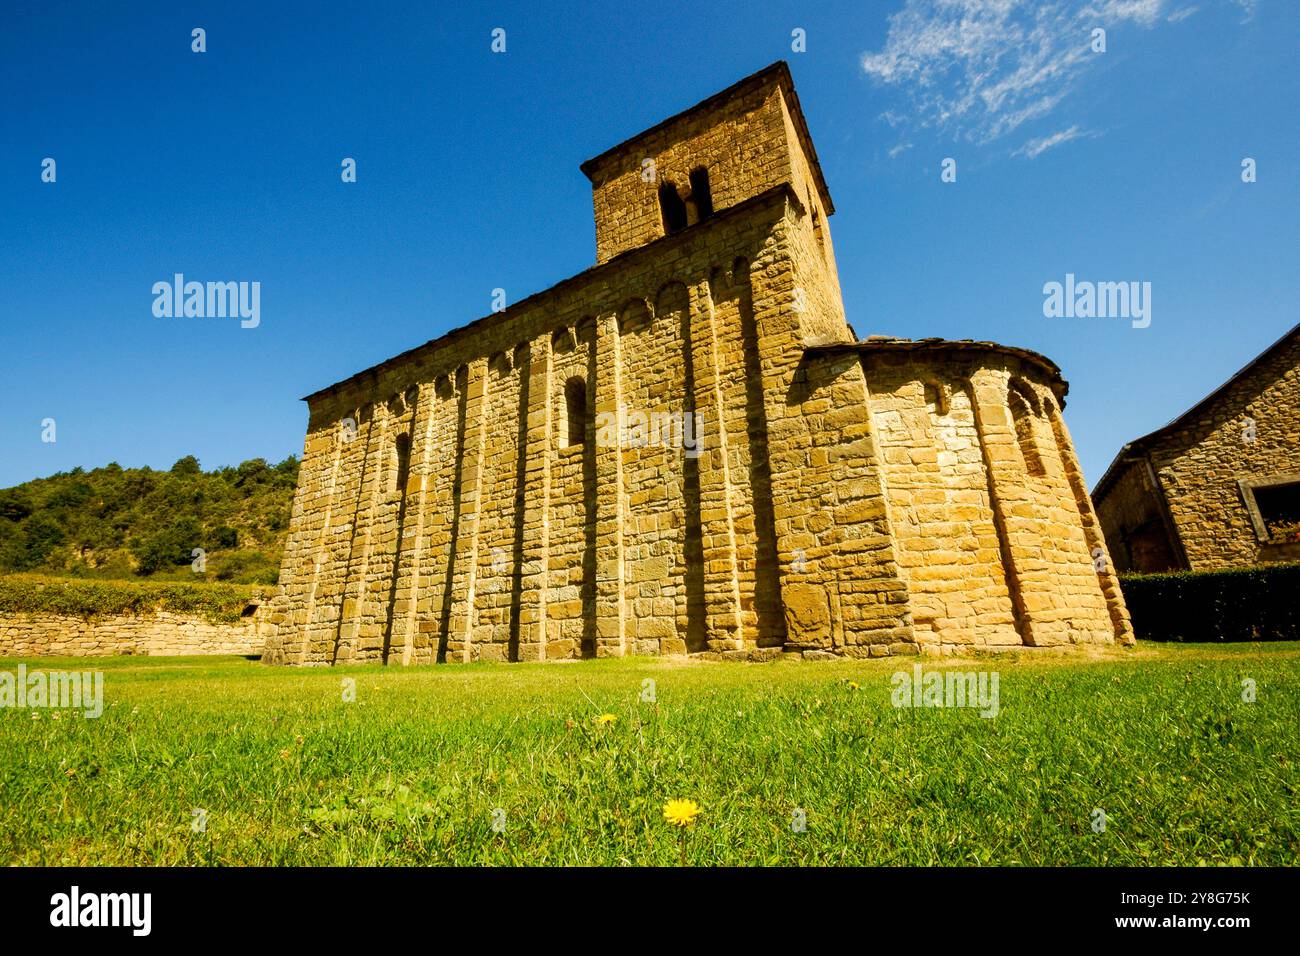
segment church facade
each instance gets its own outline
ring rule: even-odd
[[[986,342],[857,338],[846,322],[828,220],[834,210],[788,69],[778,62],[581,165],[592,184],[598,262],[578,275],[307,397],[310,424],[264,660],[286,664],[548,660],[649,654],[759,660],[785,655],[871,657],[996,647],[1131,642],[1133,633],[1061,412],[1067,388],[1056,365],[1036,353]]]

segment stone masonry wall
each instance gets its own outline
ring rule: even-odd
[[[801,227],[805,234],[803,268],[812,273],[812,280],[800,284],[798,305],[801,310],[803,340],[805,345],[812,345],[846,341],[855,337],[850,333],[846,322],[825,197],[816,185],[816,178],[803,148],[793,148],[791,152],[790,177],[796,193],[801,199],[806,215],[801,218]],[[781,101],[782,119],[787,143],[798,144],[799,140],[788,104],[784,96]]]
[[[1183,566],[1168,532],[1167,520],[1162,512],[1162,500],[1148,471],[1146,459],[1141,459],[1122,466],[1103,499],[1095,504],[1110,553],[1120,571],[1161,572],[1179,569]]]
[[[864,355],[890,513],[903,578],[908,582],[918,643],[946,650],[965,645],[1050,644],[1132,641],[1131,625],[1050,383],[1035,367],[996,350],[955,349],[950,352],[873,352],[868,345]]]
[[[811,341],[833,334],[841,343],[850,341],[848,326],[836,308],[838,299],[825,289],[826,262],[809,222],[809,210],[800,203],[780,225],[767,256],[750,271],[770,275],[766,296],[754,302],[759,335],[774,508],[788,649],[859,656],[917,652],[905,583],[900,575],[881,482],[879,454],[870,419],[865,378],[856,354],[814,356],[804,350]]]
[[[1294,427],[1300,403],[1300,336],[1295,336],[1171,432],[1162,434],[1146,448],[1190,567],[1196,571],[1300,559],[1300,544],[1260,541],[1256,535],[1238,481],[1258,480],[1300,473],[1300,432]],[[1125,524],[1123,495],[1111,500],[1109,491],[1098,504],[1109,540],[1116,540],[1132,528]],[[1253,440],[1247,440],[1247,419],[1254,420]]]
[[[915,632],[921,645],[1002,645],[1023,643],[1004,566],[1003,549],[969,387],[952,383],[947,370],[900,356],[872,361],[868,374],[871,410],[882,453],[890,519],[903,576],[909,583]]]
[[[90,619],[54,614],[13,613],[0,616],[0,657],[137,655],[144,656],[216,655],[261,655],[267,634],[260,629],[254,617],[243,619],[239,624],[213,624],[201,618],[160,611],[147,615],[113,615]]]

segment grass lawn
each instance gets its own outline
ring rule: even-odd
[[[158,864],[696,864],[1295,864],[1300,856],[1300,643],[1267,645],[1154,645],[1076,653],[1026,652],[967,660],[921,661],[926,668],[997,671],[1000,713],[988,720],[973,709],[892,707],[890,675],[917,660],[741,665],[635,659],[548,664],[287,669],[234,658],[27,659],[28,670],[102,669],[105,713],[0,708],[0,864]],[[663,806],[671,797],[696,800],[702,811],[692,827],[678,830],[664,822]],[[645,680],[654,680],[654,704],[641,700]],[[1256,683],[1255,702],[1242,700],[1247,677]],[[344,679],[355,681],[355,702],[344,702]],[[194,810],[206,810],[206,828],[196,833]]]

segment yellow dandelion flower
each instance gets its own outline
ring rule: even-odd
[[[606,726],[613,725],[618,719],[616,715],[611,713],[605,713],[595,717],[594,722],[599,726]]]
[[[853,691],[858,690],[860,685],[856,682],[852,681],[848,681],[848,688]]]
[[[670,824],[681,827],[691,826],[701,811],[699,806],[693,801],[688,799],[671,799],[665,804],[663,812],[665,820]]]

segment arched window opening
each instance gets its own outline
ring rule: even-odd
[[[1009,391],[1008,398],[1017,438],[1026,469],[1031,476],[1045,476],[1045,468],[1034,436],[1033,411],[1027,399],[1014,385]]]
[[[709,218],[713,213],[713,205],[708,172],[705,167],[697,167],[689,173],[690,191],[690,198],[689,202],[695,213],[693,222],[698,222]]]
[[[552,334],[552,348],[555,352],[564,353],[572,351],[576,345],[574,332],[565,325],[556,329]]]
[[[684,229],[688,225],[686,205],[671,182],[665,181],[659,187],[658,194],[665,235],[672,235]]]
[[[410,448],[410,437],[404,433],[397,436],[394,443],[393,484],[390,491],[395,492],[403,492],[406,486],[409,470]]]
[[[566,382],[565,387],[567,430],[566,446],[571,447],[582,446],[586,440],[587,408],[586,383],[581,377],[572,377]]]

